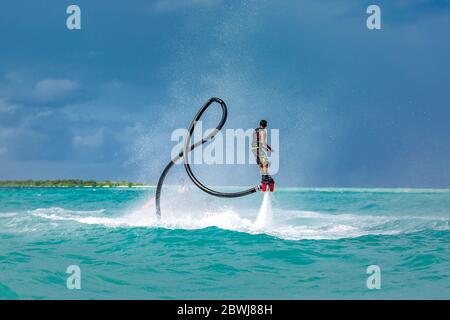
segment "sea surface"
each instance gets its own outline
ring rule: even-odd
[[[162,195],[162,220],[156,219],[152,198],[155,188],[0,188],[0,299],[307,299],[450,299],[450,189],[279,189],[266,197],[261,193],[238,199],[217,199],[201,193],[192,187],[185,189],[174,186],[165,188]],[[367,268],[374,265],[379,268],[380,289],[369,289]],[[69,289],[73,283],[73,275],[65,272],[74,265],[80,268],[80,289]]]

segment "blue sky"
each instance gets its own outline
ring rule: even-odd
[[[227,128],[254,128],[261,117],[267,119],[271,127],[280,129],[280,169],[276,181],[287,186],[428,187],[450,187],[450,130],[449,121],[450,47],[448,32],[450,28],[450,2],[418,0],[372,1],[268,1],[178,0],[134,1],[130,4],[122,1],[17,1],[1,4],[0,17],[0,179],[42,179],[75,178],[109,180],[127,179],[154,183],[169,158],[171,149],[170,135],[173,130],[187,125],[199,106],[210,96],[220,96],[230,108]],[[254,166],[213,166],[195,168],[208,183],[226,183],[253,185],[258,173]],[[82,13],[82,31],[66,30],[66,7],[71,4],[80,5]],[[377,3],[382,9],[382,30],[370,31],[366,28],[366,7]],[[182,168],[176,168],[171,179],[183,176]],[[217,116],[210,114],[208,123],[213,124]]]

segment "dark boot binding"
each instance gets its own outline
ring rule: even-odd
[[[273,183],[275,182],[271,176],[269,175],[262,175],[262,182],[265,183]]]
[[[268,188],[270,192],[273,192],[274,188],[274,183],[275,183],[273,179],[270,175],[262,175],[262,178],[260,190],[265,193]]]

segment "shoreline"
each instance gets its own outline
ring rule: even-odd
[[[112,181],[108,180],[102,181],[98,181],[91,179],[87,180],[79,179],[65,179],[43,180],[38,180],[29,179],[25,180],[0,180],[0,187],[58,187],[65,188],[69,187],[82,188],[108,188],[112,187],[121,188],[129,188],[136,187],[145,186],[145,184],[141,182],[119,181]]]
[[[403,188],[401,187],[395,188],[377,187],[379,188],[367,187],[280,187],[277,189],[286,192],[325,192],[344,193],[348,192],[361,193],[381,193],[385,192],[390,193],[443,193],[450,192],[450,188]],[[27,188],[42,188],[47,189],[54,188],[69,189],[67,188],[82,189],[152,189],[156,188],[156,185],[135,185],[131,186],[123,185],[109,186],[105,185],[95,186],[96,185],[88,186],[66,185],[67,186],[59,185],[42,186],[30,185],[16,185],[4,186],[0,185],[0,189]],[[245,186],[212,186],[212,188],[234,189],[241,188],[245,188]],[[166,187],[177,187],[177,185],[166,185]]]

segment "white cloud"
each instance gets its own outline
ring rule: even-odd
[[[80,88],[80,84],[76,81],[63,78],[54,78],[50,77],[37,79],[31,75],[18,72],[9,72],[4,75],[4,81],[0,81],[0,108],[5,109],[2,105],[2,100],[9,104],[13,103],[26,105],[30,105],[52,103],[57,103],[69,98],[73,98],[78,92]]]
[[[77,146],[83,147],[86,148],[95,148],[103,144],[105,136],[105,132],[104,128],[100,128],[96,133],[89,135],[76,135],[73,139],[73,143]]]
[[[60,99],[71,95],[77,91],[80,85],[75,81],[70,80],[66,79],[59,79],[49,78],[37,82],[34,88],[34,94],[37,99],[47,101],[51,101]]]
[[[0,113],[10,113],[17,110],[18,108],[18,106],[11,104],[6,103],[3,99],[0,98]]]

